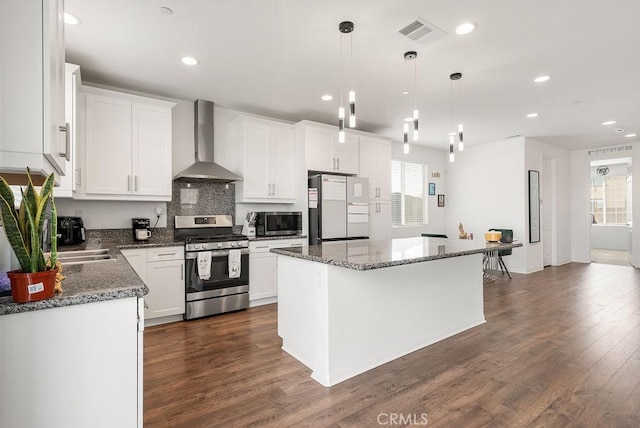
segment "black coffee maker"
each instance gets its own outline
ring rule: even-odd
[[[57,232],[58,236],[57,243],[61,246],[69,246],[82,244],[85,240],[85,230],[82,219],[80,217],[58,216],[57,219]]]
[[[148,218],[132,218],[132,232],[134,241],[147,241],[151,238],[150,221]]]

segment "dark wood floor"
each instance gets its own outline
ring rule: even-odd
[[[599,264],[571,264],[528,275],[517,275],[484,286],[486,323],[327,389],[310,378],[310,370],[280,349],[281,341],[277,334],[277,306],[269,305],[212,318],[149,328],[145,331],[144,415],[145,427],[358,427],[426,425],[436,427],[640,427],[640,269]]]

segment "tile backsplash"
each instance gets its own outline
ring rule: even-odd
[[[174,181],[172,188],[172,201],[167,203],[167,211],[168,217],[167,228],[173,229],[174,224],[173,219],[176,215],[191,215],[212,214],[231,215],[235,218],[235,187],[234,183],[227,184],[209,181],[187,183],[183,182]]]

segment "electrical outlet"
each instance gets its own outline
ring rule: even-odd
[[[76,209],[75,212],[75,216],[78,217],[83,217],[84,215],[84,210],[82,209]]]
[[[155,211],[157,216],[161,216],[163,212],[163,208],[159,206],[155,208]]]

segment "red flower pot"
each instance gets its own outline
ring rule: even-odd
[[[18,271],[11,271],[6,274],[10,280],[13,301],[17,303],[23,303],[42,300],[50,298],[54,295],[55,280],[58,269],[55,269],[33,273],[25,273]]]

